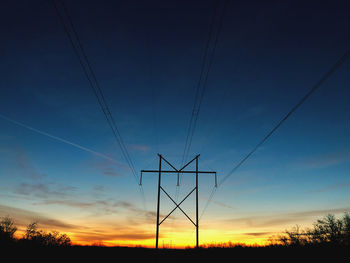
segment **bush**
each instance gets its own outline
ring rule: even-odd
[[[0,222],[0,242],[3,243],[10,243],[14,241],[14,235],[17,230],[17,229],[14,225],[14,223],[12,219],[9,217],[7,216],[3,218],[2,219]]]
[[[32,222],[34,223],[29,224],[26,231],[25,237],[23,238],[24,242],[32,246],[58,247],[66,246],[70,246],[71,245],[71,241],[69,237],[65,234],[60,234],[59,232],[55,231],[47,233],[41,230],[37,230],[37,222]]]
[[[312,229],[301,230],[298,226],[289,231],[285,231],[284,235],[278,237],[277,242],[278,243],[284,246],[294,247],[311,246],[325,246],[346,247],[350,246],[350,213],[345,213],[343,217],[338,220],[334,215],[330,214],[327,215],[322,219],[317,220]]]
[[[16,239],[15,237],[15,233],[18,229],[14,226],[14,222],[9,216],[3,218],[0,222],[0,244],[3,246],[14,245],[26,247],[28,246],[31,247],[64,247],[71,246],[71,241],[69,237],[65,234],[61,234],[57,231],[53,231],[48,233],[42,230],[38,230],[38,226],[37,222],[30,223],[27,228],[25,234],[22,238]]]

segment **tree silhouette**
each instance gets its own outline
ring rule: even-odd
[[[3,243],[9,243],[13,241],[14,239],[14,235],[17,230],[17,229],[14,225],[14,221],[8,216],[5,217],[4,216],[0,222],[0,242]]]
[[[291,230],[287,231],[281,236],[277,239],[278,243],[284,246],[296,247],[307,246],[322,246],[345,247],[350,247],[350,213],[345,213],[342,218],[337,219],[334,215],[330,214],[327,215],[323,218],[316,221],[311,229],[302,230],[297,226]]]
[[[25,235],[23,239],[24,242],[32,246],[36,246],[55,247],[69,246],[71,245],[71,241],[69,237],[65,234],[61,234],[57,231],[53,231],[48,233],[42,230],[38,230],[38,226],[37,222],[31,222],[27,227]]]
[[[71,241],[69,237],[65,234],[60,234],[58,231],[46,232],[42,230],[38,230],[38,222],[33,222],[28,225],[25,233],[22,238],[15,238],[15,234],[18,228],[14,225],[14,221],[8,216],[5,217],[0,220],[0,246],[9,246],[32,247],[64,247],[71,246]]]

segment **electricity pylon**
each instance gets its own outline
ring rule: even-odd
[[[170,162],[165,159],[162,155],[158,154],[159,158],[159,170],[141,170],[140,183],[142,186],[142,177],[143,173],[158,173],[158,186],[157,209],[156,232],[156,249],[158,249],[159,231],[159,226],[178,208],[196,228],[196,248],[200,247],[199,246],[199,230],[198,197],[198,191],[199,193],[198,184],[198,174],[215,174],[215,187],[217,187],[217,181],[216,172],[210,171],[198,171],[198,162],[199,154],[186,164],[180,169],[176,169]],[[196,178],[196,186],[183,198],[181,202],[177,203],[164,189],[161,185],[161,181],[162,173],[168,173],[177,174],[179,179],[179,175],[184,173],[195,174]],[[195,222],[186,214],[180,206],[195,190],[196,197],[196,218]],[[175,208],[169,212],[170,213],[161,220],[159,220],[160,202],[160,194],[162,190],[170,200],[175,204]],[[183,170],[194,161],[196,162],[196,170]],[[173,170],[162,170],[162,160],[166,162]]]

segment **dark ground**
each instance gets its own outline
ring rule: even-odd
[[[14,256],[19,262],[23,260],[29,261],[35,260],[35,262],[46,262],[54,260],[58,262],[160,262],[211,262],[215,263],[222,262],[247,262],[260,261],[279,262],[284,261],[293,262],[310,262],[325,261],[334,262],[340,260],[347,263],[349,256],[349,249],[342,248],[294,248],[272,247],[245,247],[223,248],[195,249],[159,249],[159,250],[143,248],[101,247],[94,247],[74,246],[65,248],[10,248],[0,252],[3,259],[6,254]]]

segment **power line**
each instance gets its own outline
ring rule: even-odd
[[[297,102],[295,106],[291,108],[291,109],[277,124],[250,152],[219,182],[218,187],[220,186],[235,172],[261,147],[274,133],[301,105],[324,83],[347,59],[350,55],[350,48],[342,55],[330,69],[329,71],[325,73],[317,83]],[[217,189],[214,187],[205,206],[201,215],[201,218],[211,202],[215,193]]]
[[[197,123],[203,99],[206,89],[208,77],[214,60],[217,45],[222,28],[225,13],[229,0],[225,0],[220,15],[217,29],[216,34],[214,33],[214,29],[215,21],[219,7],[220,0],[217,0],[215,6],[210,27],[207,41],[205,47],[205,51],[203,56],[200,74],[196,90],[193,106],[192,112],[188,129],[186,139],[184,150],[182,158],[182,166],[187,159],[190,150]],[[176,201],[178,200],[180,183],[182,175],[178,174],[178,180],[175,197],[176,197]],[[215,35],[214,41],[213,47],[209,58],[209,62],[207,62],[209,54],[210,44],[212,42],[213,34]]]
[[[198,81],[195,95],[192,112],[188,129],[186,139],[184,150],[182,158],[182,165],[185,161],[186,153],[187,152],[188,142],[191,132],[193,123],[193,119],[195,114],[197,103],[203,75],[205,68],[207,58],[208,54],[214,26],[215,19],[219,1],[217,0],[216,3],[212,17],[212,21],[211,22],[207,41],[206,42],[204,54],[202,59],[202,63],[201,67],[200,76]]]
[[[61,3],[63,8],[64,12],[66,15],[75,37],[76,37],[78,45],[80,49],[85,60],[92,77],[95,83],[97,88],[97,92],[99,95],[101,99],[101,101],[104,106],[104,113],[106,113],[109,118],[118,138],[118,142],[120,142],[120,148],[121,148],[130,167],[135,176],[137,177],[136,174],[135,168],[128,152],[115,121],[109,109],[109,107],[101,88],[98,80],[97,79],[84,48],[80,40],[80,38],[76,30],[71,17],[65,5],[63,0],[60,0]]]
[[[199,100],[198,107],[198,108],[195,114],[195,118],[193,128],[191,132],[190,138],[187,150],[186,157],[185,156],[186,160],[189,152],[192,142],[193,137],[198,119],[200,110],[201,108],[203,98],[206,90],[208,78],[210,70],[211,70],[215,55],[217,45],[218,41],[222,28],[225,11],[229,0],[226,0],[222,11],[219,24],[217,33],[215,38],[214,45],[208,67],[205,77],[202,92]]]
[[[200,76],[198,81],[195,98],[189,126],[182,160],[182,163],[185,162],[188,156],[192,143],[193,136],[195,131],[203,99],[206,89],[208,77],[214,60],[215,54],[216,49],[218,41],[222,28],[223,20],[227,5],[230,0],[225,0],[225,1],[220,14],[218,28],[215,37],[213,46],[208,63],[207,60],[208,55],[213,32],[214,29],[215,19],[219,3],[219,1],[217,1],[213,16],[209,34],[202,63]],[[206,69],[206,64],[208,64]]]
[[[219,1],[217,1],[215,7],[209,32],[208,39],[206,43],[205,52],[203,56],[200,75],[198,82],[190,121],[187,133],[185,145],[183,154],[182,159],[182,164],[186,161],[191,147],[193,138],[198,120],[199,115],[204,95],[206,90],[208,78],[214,59],[217,45],[222,28],[224,15],[228,4],[229,0],[225,0],[219,16],[219,20],[216,34],[215,35],[214,42],[208,62],[208,60],[210,45],[214,32],[215,19],[217,15],[217,11],[219,8]]]
[[[223,21],[224,16],[229,0],[225,0],[220,14],[219,15],[219,20],[217,29],[215,34],[214,30],[215,26],[215,22],[219,8],[220,0],[217,0],[214,9],[209,29],[208,38],[205,45],[205,49],[204,54],[202,60],[201,68],[196,90],[191,117],[187,132],[184,150],[183,152],[181,164],[183,165],[187,159],[191,146],[200,111],[203,98],[206,90],[206,86],[210,70],[214,61],[215,53],[219,37],[221,32]],[[177,202],[178,198],[180,189],[179,188],[181,184],[181,174],[178,174],[177,184],[175,196]],[[210,45],[214,36],[214,42],[210,57],[208,63],[208,58],[210,50]]]
[[[57,14],[63,26],[65,32],[67,36],[75,54],[83,70],[84,74],[88,81],[89,85],[92,90],[105,117],[108,124],[111,129],[116,140],[122,152],[123,156],[127,163],[133,175],[136,182],[138,183],[139,181],[134,165],[120,133],[113,116],[110,111],[109,107],[99,83],[86,53],[73,22],[71,17],[63,1],[64,0],[60,0],[63,10],[65,15],[68,20],[71,30],[77,42],[77,47],[74,41],[72,35],[68,27],[65,22],[64,18],[60,12],[55,1],[56,0],[51,0]],[[140,186],[140,190],[143,200],[145,200],[143,191],[142,186]]]
[[[216,48],[221,31],[225,12],[229,0],[225,0],[223,7],[219,16],[219,22],[218,27],[215,34],[214,30],[215,22],[217,14],[219,8],[220,0],[217,0],[214,9],[209,29],[208,38],[205,45],[204,54],[202,60],[201,68],[194,99],[192,112],[187,132],[185,144],[181,164],[182,166],[187,159],[191,146],[200,111],[203,98],[205,93],[208,76],[214,60]],[[177,184],[176,188],[175,197],[176,203],[178,200],[180,190],[181,180],[181,174],[178,174],[177,180]],[[213,47],[211,51],[211,55],[209,58],[209,62],[207,62],[210,50],[210,46],[213,37],[215,37]],[[174,227],[171,225],[171,229]]]

